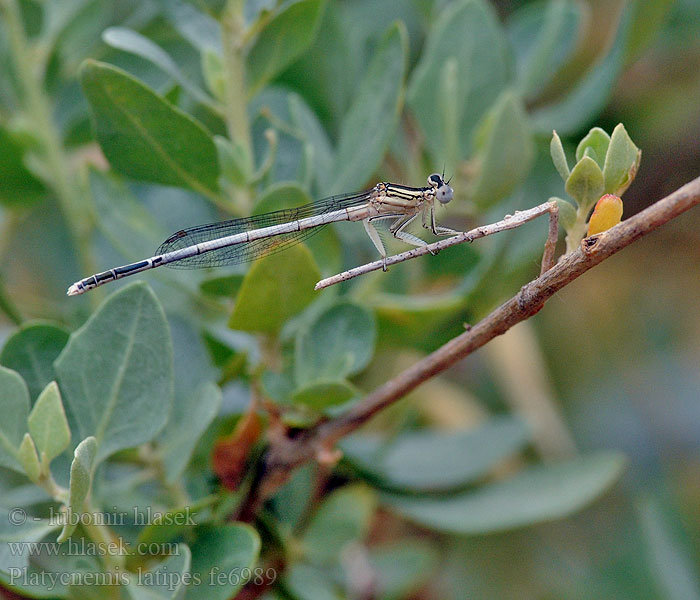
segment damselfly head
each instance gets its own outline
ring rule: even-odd
[[[428,177],[428,184],[435,189],[435,196],[441,204],[447,204],[453,199],[453,190],[440,174],[434,173]]]

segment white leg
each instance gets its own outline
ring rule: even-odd
[[[386,271],[387,269],[386,264],[386,260],[387,254],[381,239],[377,231],[370,221],[369,219],[364,219],[363,224],[368,235],[371,240],[379,252],[382,258],[383,262],[383,270]]]
[[[457,231],[450,228],[439,226],[436,223],[434,206],[431,206],[430,211],[431,225],[432,233],[436,235],[447,236],[452,236],[461,233]]]

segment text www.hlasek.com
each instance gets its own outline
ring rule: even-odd
[[[151,556],[179,556],[181,546],[177,543],[147,543],[143,542],[133,545],[127,545],[123,538],[119,537],[108,543],[88,541],[83,538],[76,540],[70,538],[61,544],[53,542],[6,542],[11,556],[126,556],[130,555]]]

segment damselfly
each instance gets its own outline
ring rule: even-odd
[[[153,257],[98,273],[72,284],[67,291],[67,295],[77,295],[104,284],[139,272],[165,265],[176,268],[196,268],[229,265],[249,261],[285,248],[308,237],[329,223],[343,221],[362,221],[367,233],[382,257],[386,260],[386,251],[373,222],[380,220],[390,220],[389,230],[393,236],[409,244],[420,246],[428,245],[425,241],[404,230],[420,214],[424,227],[437,235],[453,235],[459,232],[435,224],[435,201],[445,205],[452,199],[453,190],[440,174],[431,174],[427,179],[428,186],[417,188],[383,182],[366,191],[329,197],[294,209],[281,210],[254,216],[198,226],[179,231],[168,238],[158,249]]]

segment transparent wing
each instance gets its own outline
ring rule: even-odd
[[[372,190],[362,192],[334,196],[292,209],[286,209],[253,216],[192,227],[177,232],[164,241],[156,251],[156,255],[164,254],[200,243],[239,233],[290,222],[362,204],[368,201]],[[168,267],[185,269],[231,265],[249,261],[279,251],[310,237],[319,231],[324,226],[319,226],[309,229],[273,236],[214,250],[167,264]]]

